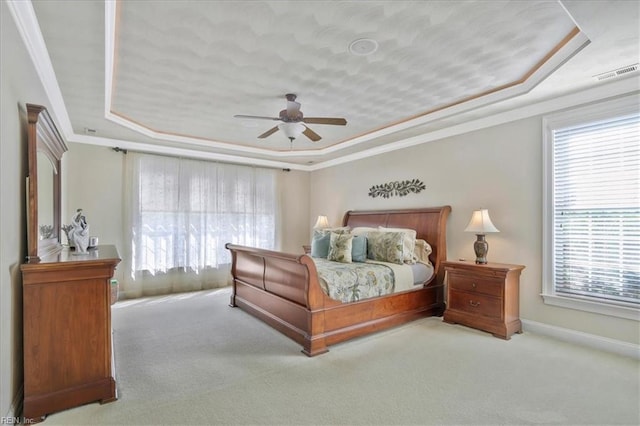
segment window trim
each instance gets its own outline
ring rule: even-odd
[[[571,296],[558,295],[555,290],[553,269],[554,251],[554,226],[553,217],[554,195],[554,183],[553,130],[559,127],[570,126],[613,117],[638,110],[640,103],[640,96],[632,95],[559,112],[542,117],[543,147],[543,194],[542,213],[543,225],[542,258],[543,267],[542,276],[542,296],[545,304],[595,313],[622,318],[640,321],[640,308],[627,303],[611,301],[595,301],[590,298],[584,298],[577,295]]]

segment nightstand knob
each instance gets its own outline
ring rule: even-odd
[[[469,304],[473,307],[478,307],[480,304],[480,302],[475,302],[471,300],[470,299]]]
[[[472,283],[472,287],[475,289],[477,287],[476,283]]]

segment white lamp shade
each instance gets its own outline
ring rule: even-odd
[[[487,233],[500,232],[492,223],[487,209],[481,209],[473,212],[471,219],[464,232],[472,232],[478,234],[483,234]]]
[[[278,125],[278,129],[284,133],[286,137],[290,139],[294,139],[300,136],[305,129],[305,126],[299,123],[284,122]]]
[[[325,228],[329,227],[327,216],[321,215],[319,216],[318,216],[317,220],[314,226],[314,228]]]

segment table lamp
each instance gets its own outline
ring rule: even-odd
[[[473,212],[471,219],[464,232],[472,232],[476,234],[477,239],[474,243],[474,249],[476,256],[475,264],[486,264],[487,262],[486,256],[488,251],[488,244],[485,238],[485,233],[500,232],[492,223],[487,209],[480,209]]]
[[[323,215],[319,215],[321,216],[318,216],[317,220],[313,228],[316,229],[328,228],[329,226],[328,220],[327,216]]]

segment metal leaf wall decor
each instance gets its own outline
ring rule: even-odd
[[[418,193],[427,188],[424,183],[418,179],[411,179],[413,180],[398,181],[372,186],[369,190],[369,196],[374,197],[374,198],[380,196],[384,198],[388,198],[395,195],[400,196],[405,196],[411,193]]]

